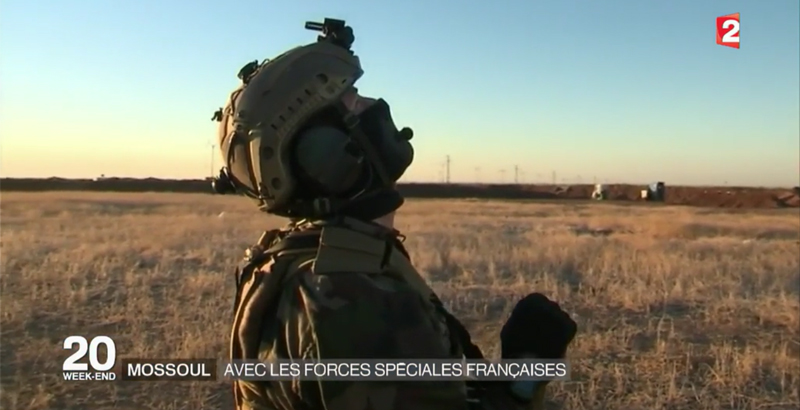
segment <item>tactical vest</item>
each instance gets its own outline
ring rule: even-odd
[[[390,269],[421,294],[428,298],[445,320],[450,334],[451,345],[458,346],[467,359],[483,359],[483,354],[472,341],[468,332],[461,322],[446,309],[440,300],[411,264],[409,255],[402,243],[399,232],[371,223],[367,223],[349,218],[339,218],[331,220],[300,223],[283,230],[271,230],[264,233],[257,244],[246,251],[245,258],[235,272],[236,291],[230,351],[231,359],[256,358],[259,347],[263,326],[275,316],[280,292],[293,273],[306,269],[318,274],[340,272],[383,273]],[[260,268],[268,262],[272,263],[269,275],[257,274]],[[481,390],[480,385],[469,383],[469,390]],[[238,395],[236,387],[233,394]]]

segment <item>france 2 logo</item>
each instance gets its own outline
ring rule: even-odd
[[[740,32],[740,13],[736,13],[727,15],[716,17],[716,44],[728,47],[739,49],[740,45],[739,30]]]

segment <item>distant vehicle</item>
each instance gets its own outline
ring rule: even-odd
[[[659,181],[651,184],[645,189],[641,191],[641,199],[648,201],[661,202],[665,201],[665,186],[664,182]]]
[[[607,189],[604,184],[596,184],[593,192],[592,193],[592,199],[597,200],[604,200],[608,198],[608,194]]]

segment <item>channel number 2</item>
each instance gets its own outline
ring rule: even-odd
[[[97,336],[88,343],[86,337],[74,335],[66,338],[63,343],[63,350],[72,350],[73,346],[78,345],[77,351],[68,357],[64,362],[62,366],[62,371],[73,371],[84,372],[89,370],[89,365],[90,364],[93,370],[102,372],[108,371],[114,367],[116,359],[116,352],[115,343],[109,336]],[[101,362],[98,358],[98,347],[103,344],[106,348],[107,354],[105,361]],[[89,363],[76,363],[86,355],[88,351]]]
[[[740,27],[740,22],[736,20],[732,19],[727,19],[722,24],[722,28],[728,30],[722,37],[722,41],[725,43],[740,43],[739,35]]]

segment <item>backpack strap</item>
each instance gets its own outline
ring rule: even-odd
[[[268,230],[263,233],[256,244],[245,251],[245,256],[242,261],[238,264],[234,271],[234,278],[235,292],[233,310],[234,319],[240,303],[242,284],[244,280],[250,276],[257,267],[268,259],[268,255],[263,251],[267,248],[271,247],[273,243],[281,237],[282,230]]]

